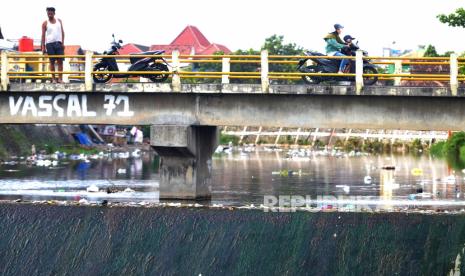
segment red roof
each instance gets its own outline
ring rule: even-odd
[[[171,45],[193,45],[196,49],[208,47],[210,43],[205,36],[201,33],[197,27],[188,25],[170,44]]]
[[[194,54],[192,45],[153,45],[150,47],[150,51],[160,50],[164,50],[165,52],[165,54],[171,54],[174,50],[178,50],[182,55],[187,55]]]
[[[67,55],[76,55],[78,54],[78,50],[82,48],[81,47],[80,45],[65,45],[64,54]]]
[[[175,38],[171,44],[167,45],[152,45],[149,50],[165,50],[165,54],[171,54],[175,49],[179,50],[181,54],[185,55],[196,54],[212,54],[216,52],[221,51],[227,54],[232,52],[225,46],[218,44],[210,43],[204,35],[200,31],[197,27],[189,25]]]
[[[123,47],[117,51],[122,55],[127,55],[133,53],[137,53],[144,52],[149,50],[149,47],[147,46],[131,43],[121,46]]]
[[[205,49],[201,52],[197,53],[203,55],[211,55],[217,52],[222,52],[225,54],[230,54],[231,52],[228,48],[222,45],[214,43],[212,43]]]

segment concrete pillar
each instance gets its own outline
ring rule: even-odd
[[[356,93],[358,96],[361,92],[363,88],[363,51],[359,50],[356,51],[355,69],[356,77],[355,76],[356,86]]]
[[[397,60],[395,61],[394,62],[394,74],[399,75],[397,74],[402,74],[402,60]],[[401,83],[402,78],[400,77],[394,77],[394,84],[395,86],[399,86]]]
[[[85,67],[84,71],[85,81],[85,90],[88,91],[92,91],[93,83],[92,74],[93,68],[93,64],[92,59],[93,53],[90,51],[86,51],[85,56]]]
[[[2,51],[1,54],[1,72],[0,79],[1,85],[0,90],[3,91],[7,91],[8,89],[8,85],[9,81],[8,76],[8,58],[7,53],[6,51]]]
[[[172,90],[175,92],[181,92],[181,79],[179,73],[180,62],[179,59],[180,52],[178,50],[174,50],[172,53],[172,69],[173,73],[172,78]]]
[[[450,79],[451,93],[454,97],[455,96],[457,95],[458,85],[458,63],[457,54],[454,53],[450,55]]]
[[[267,93],[269,93],[269,75],[268,77],[269,70],[268,55],[268,51],[266,50],[262,50],[261,53],[261,78],[262,92]]]
[[[189,126],[167,125],[155,125],[151,127],[151,145],[161,158],[160,163],[160,185],[159,189],[160,195],[160,199],[203,199],[211,197],[211,183],[212,155],[216,148],[219,140],[218,129],[216,126]]]
[[[222,72],[225,73],[229,73],[230,71],[230,58],[222,58]],[[229,75],[222,75],[222,84],[229,84]]]

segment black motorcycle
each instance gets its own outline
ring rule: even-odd
[[[297,70],[303,73],[337,73],[339,70],[339,66],[342,60],[340,59],[328,59],[321,57],[323,58],[310,58],[315,64],[306,67],[305,64],[309,59],[300,59],[298,65]],[[318,84],[324,81],[348,81],[352,82],[355,81],[355,77],[338,76],[301,76],[305,83],[310,84]],[[378,72],[375,65],[371,64],[369,60],[363,58],[363,74],[377,74]],[[353,43],[349,46],[344,47],[341,51],[344,55],[351,56],[355,56],[356,51],[360,49],[357,44]],[[345,73],[355,73],[355,60],[351,59],[344,70]],[[378,77],[364,77],[364,85],[373,85],[378,81]],[[311,56],[326,56],[318,52],[310,51],[306,51],[304,55]],[[368,56],[367,52],[363,50],[363,56]]]
[[[94,83],[104,83],[108,82],[113,78],[145,77],[149,79],[153,82],[164,82],[169,76],[169,71],[166,60],[161,57],[142,57],[139,55],[161,55],[166,51],[149,51],[132,54],[129,59],[131,64],[127,71],[128,72],[119,72],[118,65],[115,57],[105,57],[100,59],[98,63],[94,67],[94,71],[101,71],[106,73],[97,73],[93,74]],[[114,35],[110,50],[103,52],[107,55],[119,55],[118,49],[121,49],[122,40],[116,41]],[[165,74],[161,73],[150,75],[152,74],[138,74],[137,71],[143,71],[166,72]],[[109,72],[117,72],[119,73],[107,73]]]

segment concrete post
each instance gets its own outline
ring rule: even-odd
[[[172,53],[172,69],[173,73],[172,78],[172,88],[174,92],[181,92],[181,79],[179,73],[180,62],[179,59],[180,52],[178,50],[174,50]]]
[[[151,144],[154,149],[161,158],[160,165],[160,185],[159,187],[160,199],[203,199],[211,197],[211,181],[212,155],[216,148],[219,140],[218,128],[215,126],[190,126],[168,125],[155,125],[151,127]]]
[[[457,96],[458,84],[458,65],[457,54],[454,53],[450,55],[450,81],[451,93],[453,96]]]
[[[269,78],[268,74],[269,72],[268,55],[268,51],[266,50],[262,50],[261,53],[261,80],[262,92],[267,93],[269,93]]]
[[[359,50],[356,53],[356,58],[355,63],[356,69],[355,67],[356,78],[355,76],[356,84],[356,93],[358,96],[361,92],[363,88],[363,51]]]
[[[9,90],[8,89],[8,85],[9,81],[8,76],[8,58],[7,53],[6,51],[2,51],[1,54],[1,74],[0,76],[1,88],[0,90],[5,91]]]
[[[63,71],[67,72],[71,71],[70,58],[65,58],[63,62]],[[62,77],[64,83],[69,83],[69,74],[64,74]]]
[[[297,130],[297,134],[295,138],[294,145],[297,145],[298,144],[299,134],[301,130],[301,128],[298,128]]]
[[[402,60],[396,60],[394,63],[394,74],[402,74]],[[399,86],[401,83],[402,78],[400,77],[395,77],[394,80],[394,84],[395,86]]]
[[[222,58],[222,72],[225,73],[229,73],[230,71],[230,58]],[[222,75],[222,84],[229,84],[229,75]]]
[[[90,51],[86,51],[85,56],[85,66],[84,70],[85,82],[85,91],[92,91],[93,83],[92,75],[93,65],[92,59],[93,53]]]

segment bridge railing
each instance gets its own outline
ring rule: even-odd
[[[465,65],[465,58],[459,58],[455,53],[448,57],[418,57],[414,58],[402,57],[364,57],[361,51],[357,52],[356,56],[305,56],[283,55],[269,55],[266,49],[258,55],[181,55],[177,50],[169,55],[154,55],[153,57],[162,57],[169,63],[169,72],[137,71],[137,75],[142,75],[168,74],[174,91],[180,91],[182,79],[221,79],[221,83],[228,84],[232,80],[255,80],[261,83],[263,92],[269,92],[270,84],[275,80],[297,81],[305,77],[350,77],[355,78],[356,91],[360,92],[364,85],[364,78],[378,77],[382,81],[389,81],[398,86],[407,81],[420,81],[427,82],[436,81],[449,84],[452,94],[456,94],[459,82],[465,81],[465,74],[459,74],[459,67]],[[1,55],[0,79],[2,90],[7,90],[11,81],[34,80],[46,81],[50,79],[52,74],[62,74],[64,82],[75,81],[80,81],[85,83],[86,90],[92,91],[92,75],[97,74],[116,74],[125,72],[103,71],[94,71],[93,66],[102,58],[109,57],[105,55],[97,55],[87,51],[85,55],[58,55],[54,56],[26,53],[10,53],[3,51]],[[340,59],[348,59],[355,60],[355,72],[342,74],[313,72],[309,73],[301,72],[296,69],[299,59],[311,59],[313,58]],[[53,72],[48,69],[49,58],[64,58],[64,70],[60,72]],[[217,71],[193,71],[185,68],[194,64],[217,64]],[[363,73],[363,61],[367,59],[383,70],[376,74]],[[232,71],[230,66],[236,64],[248,64],[250,71]],[[276,64],[296,66],[292,69],[288,67],[283,71],[270,71],[270,66]],[[424,70],[420,72],[404,72],[404,66],[425,66]],[[130,63],[129,59],[130,55],[116,55],[118,64]],[[388,73],[384,72],[389,65],[394,72]],[[138,57],[152,57],[151,55],[138,55]]]

